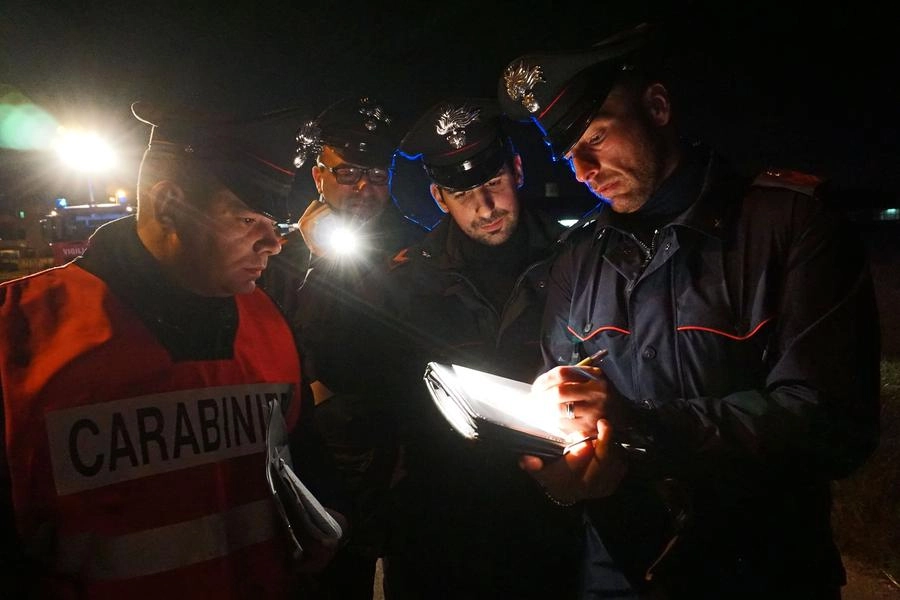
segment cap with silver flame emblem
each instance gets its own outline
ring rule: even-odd
[[[435,183],[451,190],[467,190],[482,184],[496,175],[501,168],[515,153],[511,142],[503,129],[503,118],[496,100],[484,98],[466,98],[459,97],[447,99],[433,106],[423,114],[406,135],[400,145],[400,151],[409,158],[420,158],[429,177]]]
[[[519,121],[533,121],[540,129],[555,158],[559,158],[567,152],[586,129],[594,114],[622,73],[633,69],[635,64],[646,60],[645,50],[659,29],[643,23],[634,28],[614,35],[586,50],[573,52],[537,53],[522,56],[510,62],[498,80],[498,97],[502,110],[509,118]]]
[[[325,146],[332,148],[342,159],[351,164],[366,167],[389,167],[397,142],[398,136],[393,125],[393,121],[380,103],[368,97],[343,99],[333,104],[320,113],[315,119],[307,121],[298,131],[296,135],[297,146],[294,163],[298,168],[321,153]]]

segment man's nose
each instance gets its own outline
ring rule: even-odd
[[[360,179],[356,182],[355,186],[358,191],[362,191],[363,188],[370,189],[379,185],[387,185],[385,184],[377,184],[372,182],[369,172],[364,172],[360,177]]]
[[[488,214],[492,213],[495,207],[495,202],[491,193],[485,190],[483,186],[481,186],[472,191],[476,202],[476,210],[478,213],[487,212]]]
[[[280,253],[282,249],[281,237],[278,233],[275,224],[269,223],[264,221],[259,224],[262,229],[260,237],[254,247],[255,252],[266,253],[272,255]]]
[[[570,165],[575,175],[576,180],[582,183],[587,183],[594,177],[599,169],[599,166],[594,159],[581,156],[575,154],[570,160]]]

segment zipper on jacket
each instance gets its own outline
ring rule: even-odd
[[[638,237],[633,234],[628,235],[637,245],[643,256],[642,262],[636,275],[633,280],[628,281],[625,288],[626,296],[626,300],[630,300],[630,295],[634,287],[646,268],[652,260],[655,254],[657,241],[660,230],[655,228],[649,246],[641,241]]]
[[[629,324],[633,324],[631,306],[631,295],[633,290],[646,268],[653,259],[656,249],[656,245],[659,233],[659,229],[654,229],[651,239],[649,247],[632,234],[631,236],[638,245],[644,255],[643,259],[638,272],[633,280],[629,281],[625,289],[625,302],[626,318]],[[632,343],[632,364],[639,364],[639,358],[638,343]],[[632,369],[632,389],[637,390],[641,389],[637,374],[638,369]]]
[[[652,260],[655,254],[657,247],[657,242],[660,231],[659,229],[654,229],[649,247],[635,236],[631,235],[643,252],[644,256],[644,259],[641,265],[638,277],[640,276]]]

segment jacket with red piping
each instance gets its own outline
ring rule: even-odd
[[[792,584],[809,580],[835,586],[844,579],[840,558],[831,538],[829,480],[851,474],[873,450],[878,440],[879,326],[865,251],[855,231],[811,195],[766,182],[759,186],[737,175],[713,153],[695,181],[681,190],[695,198],[688,208],[657,231],[648,245],[616,225],[618,216],[607,211],[573,237],[551,270],[542,341],[546,368],[572,363],[604,347],[610,351],[600,366],[612,385],[623,395],[634,426],[650,441],[649,455],[631,471],[677,478],[689,492],[692,520],[672,556],[655,578],[673,597],[772,597]],[[642,579],[644,565],[630,564],[638,536],[621,522],[623,515],[640,514],[627,482],[610,498],[589,503],[604,542],[633,580]]]

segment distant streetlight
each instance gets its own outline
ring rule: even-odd
[[[117,163],[116,157],[111,147],[95,133],[71,130],[61,128],[54,148],[64,164],[75,170],[84,173],[87,177],[91,205],[95,203],[92,176],[110,169]]]

